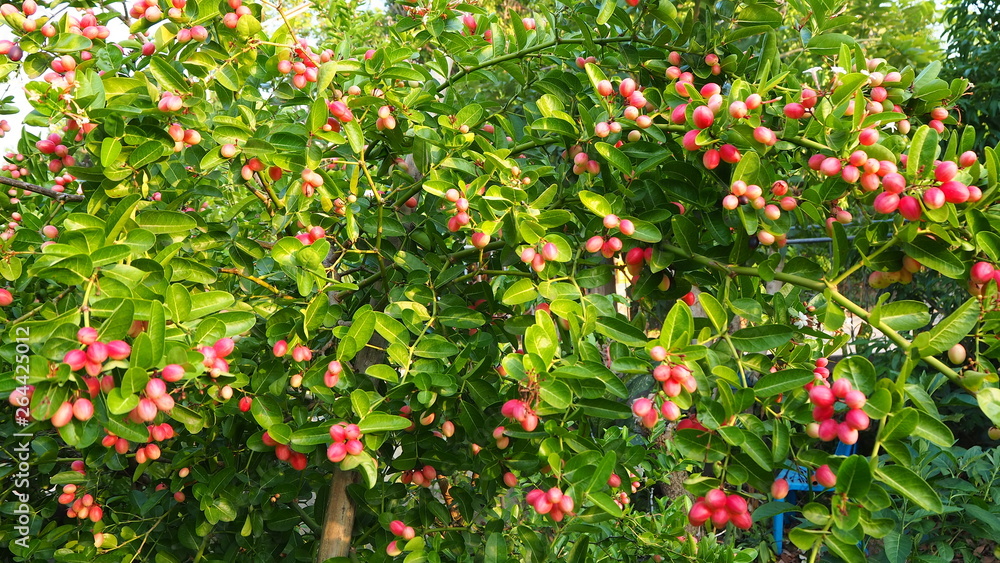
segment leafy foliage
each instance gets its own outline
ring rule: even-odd
[[[947,114],[969,83],[939,79],[940,61],[920,70],[866,57],[864,44],[841,32],[837,5],[814,5],[801,48],[822,65],[802,73],[803,58],[778,47],[790,25],[807,26],[770,4],[563,3],[556,12],[506,19],[471,4],[409,2],[390,23],[392,42],[368,48],[347,32],[334,44],[311,45],[273,4],[173,0],[170,9],[143,1],[128,7],[2,7],[19,45],[2,45],[10,65],[29,76],[30,125],[50,128],[41,137],[26,129],[5,167],[7,230],[0,234],[4,358],[12,367],[1,388],[13,407],[4,419],[4,472],[14,475],[23,432],[31,437],[29,535],[5,520],[0,531],[16,561],[349,560],[463,561],[768,560],[770,547],[755,540],[774,511],[772,484],[781,468],[804,469],[830,490],[817,494],[788,538],[801,549],[863,562],[859,542],[888,537],[896,525],[881,512],[902,502],[936,515],[951,506],[913,453],[955,442],[929,395],[947,386],[1000,424],[995,267],[999,261],[996,151],[969,155],[976,137]],[[852,273],[867,272],[873,287],[908,282],[922,267],[963,283],[971,295],[941,319],[917,300],[883,300],[862,308],[839,287]],[[892,341],[901,369],[887,374],[862,355],[833,358],[851,342],[843,328],[850,313]],[[834,252],[781,256],[789,231],[812,227],[829,232]],[[870,446],[852,457],[833,456],[833,439],[857,442]],[[129,23],[130,38],[112,42],[106,24]],[[727,531],[721,538],[692,532],[706,523]],[[662,488],[683,483],[689,496]]]

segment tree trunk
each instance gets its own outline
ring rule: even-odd
[[[321,563],[332,557],[346,557],[349,552],[355,514],[355,507],[347,492],[347,487],[354,482],[356,473],[342,471],[335,467],[331,483],[320,543],[317,562]]]

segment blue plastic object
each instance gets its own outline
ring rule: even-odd
[[[786,499],[779,499],[783,502],[795,503],[795,491],[824,491],[829,489],[817,484],[811,485],[809,481],[807,468],[799,466],[794,469],[784,469],[779,473],[777,478],[783,478],[789,483],[789,493]],[[773,520],[774,525],[773,532],[776,545],[776,553],[782,553],[782,540],[784,532],[784,517],[786,513],[774,515]],[[839,441],[834,454],[840,456],[849,456],[854,454],[856,450],[856,444],[849,445]]]

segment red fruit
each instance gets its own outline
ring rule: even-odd
[[[74,417],[81,421],[87,421],[94,415],[94,407],[92,402],[88,399],[84,398],[80,398],[73,403],[72,410]]]
[[[847,406],[852,409],[860,409],[866,404],[866,397],[864,393],[859,390],[851,390],[844,396],[844,401]]]
[[[874,145],[879,139],[879,134],[877,130],[870,128],[868,128],[861,131],[859,135],[859,142],[861,145],[868,146]]]
[[[701,526],[710,519],[712,515],[712,511],[702,499],[701,501],[695,502],[688,514],[688,519],[692,526]]]
[[[253,401],[251,397],[244,396],[239,400],[238,407],[241,412],[247,412],[251,409]]]
[[[599,95],[603,97],[607,97],[613,95],[614,91],[613,87],[610,81],[606,80],[600,80],[597,85],[597,91]]]
[[[768,146],[772,146],[777,142],[777,138],[774,132],[770,129],[764,126],[755,127],[753,134],[754,139],[760,143]]]
[[[700,106],[694,109],[692,116],[692,121],[695,127],[699,129],[708,129],[714,122],[714,114],[711,109],[706,106]]]
[[[186,497],[186,495],[182,492],[178,491],[173,494],[173,498],[178,502],[180,503],[185,501]]]
[[[934,172],[935,179],[940,182],[946,182],[954,179],[958,172],[958,166],[955,162],[949,161],[944,161],[937,165]]]
[[[946,202],[946,200],[944,192],[938,188],[933,187],[926,190],[923,195],[924,204],[931,210],[942,208]]]
[[[905,219],[912,221],[919,221],[922,215],[922,211],[919,199],[913,196],[908,195],[901,198],[899,203],[898,210]]]
[[[635,233],[635,227],[633,222],[627,219],[622,219],[619,224],[619,229],[623,235],[630,236]]]
[[[887,192],[882,192],[874,199],[873,206],[876,212],[884,214],[890,214],[894,212],[898,209],[900,199],[898,195]]]
[[[895,194],[899,194],[905,189],[906,183],[905,178],[900,174],[893,172],[885,175],[882,180],[882,184],[886,191]]]
[[[177,382],[183,378],[185,371],[182,366],[175,364],[167,364],[161,371],[162,378],[168,382]]]
[[[558,255],[558,249],[554,243],[548,242],[542,246],[541,256],[547,261],[555,260]]]
[[[340,442],[335,442],[328,447],[327,454],[329,460],[334,463],[338,463],[344,460],[347,455],[347,449],[345,444]]]
[[[87,358],[85,353],[83,350],[75,349],[67,352],[64,357],[63,362],[69,365],[72,371],[77,371],[83,368],[87,362]]]
[[[830,418],[821,422],[819,425],[818,434],[819,439],[823,441],[832,441],[838,437],[838,430],[840,425],[834,419]]]
[[[718,528],[722,528],[726,526],[730,519],[730,515],[724,508],[720,508],[713,511],[711,515],[711,520],[714,527]]]
[[[705,502],[708,507],[714,510],[723,508],[726,506],[727,498],[726,492],[721,489],[711,489],[705,496]]]
[[[832,407],[836,401],[836,397],[831,389],[827,387],[816,385],[809,392],[810,401],[816,406],[821,407]]]
[[[51,417],[50,421],[54,428],[59,428],[66,426],[72,419],[74,415],[73,404],[65,400]]]
[[[506,472],[503,476],[503,480],[504,484],[508,487],[512,487],[516,486],[517,482],[517,478],[514,474],[510,472]]]
[[[619,88],[619,92],[622,97],[628,98],[633,95],[637,88],[636,82],[630,78],[626,78],[620,83]]]
[[[77,335],[77,339],[81,344],[85,345],[89,345],[97,341],[98,333],[96,329],[92,327],[83,327],[78,330]]]
[[[806,108],[802,104],[796,103],[789,103],[784,106],[783,111],[784,115],[788,118],[793,119],[800,119],[804,116],[806,112]]]
[[[692,129],[685,134],[682,140],[682,144],[685,149],[689,151],[693,152],[698,150],[700,146],[696,141],[699,131],[696,129]]]
[[[858,430],[851,427],[845,423],[838,424],[837,436],[842,443],[849,445],[856,444],[858,439]]]
[[[748,508],[747,501],[742,496],[734,494],[727,497],[725,507],[728,512],[733,516],[747,512]]]
[[[87,345],[86,354],[87,358],[90,362],[97,363],[103,363],[108,357],[108,348],[104,343],[98,342],[94,342],[88,346]]]
[[[735,527],[741,529],[746,530],[751,528],[753,523],[752,518],[749,512],[743,512],[743,513],[732,516],[731,521]]]
[[[390,531],[393,535],[400,536],[403,534],[406,527],[405,523],[399,520],[395,520],[390,523],[389,527]]]
[[[106,344],[106,347],[108,355],[112,360],[122,360],[128,358],[131,353],[131,346],[122,340],[112,340]]]
[[[954,180],[943,183],[938,187],[944,195],[946,202],[957,204],[964,203],[970,199],[970,192],[969,187],[962,183]]]
[[[858,431],[865,430],[870,426],[870,417],[860,408],[852,408],[845,416],[845,423],[848,427]]]
[[[834,395],[839,399],[845,398],[848,392],[850,392],[853,388],[851,381],[845,378],[842,378],[835,381],[832,386],[831,389]]]
[[[647,415],[653,408],[653,404],[651,400],[647,398],[640,398],[635,400],[632,406],[633,414],[637,417],[641,418]]]
[[[962,153],[959,157],[959,165],[964,168],[969,167],[976,163],[977,159],[977,154],[973,151],[967,151]]]
[[[828,488],[835,487],[837,479],[832,470],[829,466],[824,464],[817,469],[815,477],[818,484]]]
[[[970,278],[974,283],[983,284],[993,279],[995,269],[992,264],[982,261],[975,263],[971,269]]]
[[[771,488],[771,493],[774,498],[779,500],[784,499],[787,495],[789,491],[789,483],[784,478],[779,478],[774,481]]]

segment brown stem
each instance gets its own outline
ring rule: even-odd
[[[25,182],[15,179],[0,176],[0,184],[3,184],[49,197],[59,201],[83,201],[86,197],[81,194],[74,194],[54,191],[54,190]]]
[[[355,508],[347,493],[347,487],[354,482],[356,473],[352,471],[345,471],[335,468],[330,488],[327,506],[317,558],[318,563],[334,557],[347,557],[349,553],[355,512]]]

